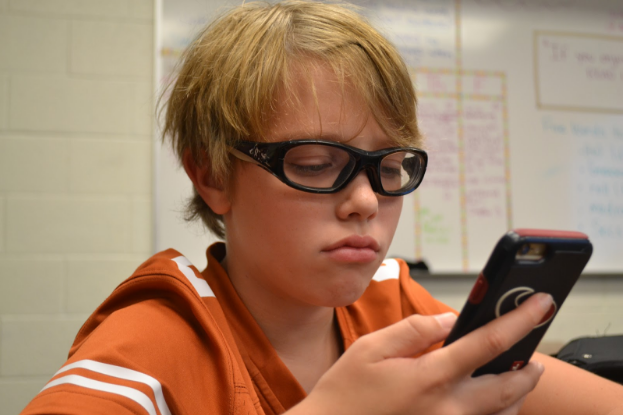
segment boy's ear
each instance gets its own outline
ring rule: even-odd
[[[184,153],[182,161],[185,171],[193,183],[196,190],[202,198],[215,214],[223,215],[229,211],[230,207],[229,199],[224,185],[216,181],[213,176],[209,164],[198,166],[195,162],[194,158],[188,149]]]

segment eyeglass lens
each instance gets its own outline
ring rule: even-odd
[[[314,144],[307,144],[295,147],[289,150],[284,157],[284,174],[291,182],[311,188],[322,189],[334,188],[342,184],[351,174],[355,166],[355,158],[345,150],[337,147]],[[421,159],[418,155],[404,151],[400,151],[386,155],[381,161],[379,174],[383,189],[388,192],[400,192],[410,187],[420,172]]]

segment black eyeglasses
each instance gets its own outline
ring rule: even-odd
[[[256,164],[268,171],[284,183],[293,188],[312,193],[335,193],[342,189],[361,171],[365,169],[372,188],[378,194],[388,196],[401,196],[410,193],[420,185],[425,174],[427,163],[427,155],[425,151],[415,148],[389,148],[370,152],[332,141],[315,140],[305,139],[270,143],[239,140],[230,150],[233,155],[241,160]]]

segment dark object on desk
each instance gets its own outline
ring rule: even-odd
[[[392,257],[395,258],[399,258],[404,260],[408,266],[410,271],[423,272],[428,272],[429,268],[425,262],[421,260],[411,260],[399,257]]]
[[[423,271],[429,271],[429,269],[427,265],[424,261],[414,261],[416,262],[404,261],[406,262],[408,266],[410,271],[414,270]]]
[[[605,378],[623,385],[623,335],[613,335],[615,336],[591,337],[587,337],[576,339],[570,342],[561,349],[557,355],[557,358]]]

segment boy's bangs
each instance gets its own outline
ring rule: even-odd
[[[382,67],[388,62],[374,62],[359,44],[348,47],[353,51],[349,56],[345,56],[341,68],[347,75],[344,79],[351,83],[355,89],[365,100],[368,107],[378,123],[395,146],[404,147],[409,146],[418,147],[422,144],[420,135],[418,131],[415,111],[416,105],[415,94],[408,92],[414,90],[406,70],[402,73],[395,68]]]
[[[263,133],[272,118],[275,100],[285,97],[296,102],[298,98],[295,90],[299,82],[307,82],[309,88],[315,96],[315,87],[311,73],[319,66],[329,68],[335,75],[337,82],[336,88],[340,89],[343,95],[347,89],[354,90],[363,100],[376,120],[395,146],[404,147],[422,147],[422,138],[417,127],[416,112],[416,98],[411,79],[403,62],[396,52],[395,61],[384,56],[382,60],[370,53],[360,42],[350,42],[340,45],[322,45],[324,50],[305,51],[292,54],[293,47],[287,47],[283,50],[288,55],[282,60],[289,63],[278,69],[280,70],[278,85],[272,85],[273,98],[263,106],[253,118],[263,122],[255,132],[257,140],[265,141],[266,137]],[[316,98],[316,106],[321,105]],[[388,48],[394,48],[388,44]]]

